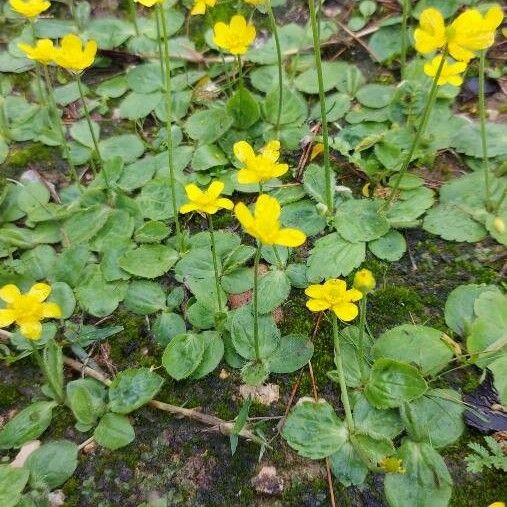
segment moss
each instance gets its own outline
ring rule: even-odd
[[[0,408],[8,408],[14,404],[17,400],[19,398],[19,394],[17,389],[15,385],[4,383],[0,383]]]
[[[31,143],[28,145],[19,145],[10,150],[7,160],[5,162],[5,167],[15,169],[26,169],[29,163],[33,163],[35,160],[37,163],[54,161],[55,149],[39,143]]]

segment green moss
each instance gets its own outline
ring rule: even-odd
[[[15,169],[26,169],[29,163],[37,162],[37,163],[54,161],[55,149],[39,143],[31,143],[28,145],[20,145],[10,150],[7,160],[5,162],[5,167]]]
[[[15,385],[8,384],[4,383],[0,383],[0,408],[8,408],[14,404],[17,400],[19,398],[19,394],[17,389]]]

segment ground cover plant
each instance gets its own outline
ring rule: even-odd
[[[0,205],[0,506],[65,505],[277,505],[502,506],[506,500],[507,300],[505,280],[507,233],[507,145],[504,11],[498,3],[467,0],[397,0],[315,3],[269,0],[175,2],[171,0],[82,1],[10,0],[1,5],[0,93],[0,159],[2,166]]]

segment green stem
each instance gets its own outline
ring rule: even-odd
[[[159,56],[160,67],[162,84],[165,88],[165,76],[164,61],[161,32],[160,22],[157,9],[154,12],[155,16],[157,41]]]
[[[338,326],[336,314],[331,311],[332,320],[333,334],[335,353],[335,358],[339,379],[341,394],[341,398],[345,413],[346,421],[350,433],[354,432],[354,423],[352,415],[350,403],[348,395],[347,386],[345,380],[341,350],[338,332]]]
[[[403,0],[402,5],[403,12],[402,23],[402,29],[401,52],[400,59],[401,77],[403,78],[405,75],[406,65],[407,43],[407,38],[408,36],[407,31],[408,19],[410,11],[410,0]]]
[[[41,69],[41,65],[39,62],[35,62],[36,77],[37,87],[39,99],[43,105],[46,105],[46,97],[43,91],[42,76]],[[36,44],[37,38],[35,30],[34,22],[30,19],[30,23],[33,39],[33,43]]]
[[[358,360],[361,378],[363,382],[366,380],[365,375],[365,367],[364,344],[365,325],[366,319],[366,295],[365,293],[360,302],[360,318],[359,327],[358,350]]]
[[[63,152],[78,188],[81,193],[83,191],[81,187],[78,174],[74,164],[71,159],[70,150],[67,142],[63,124],[59,113],[54,95],[54,91],[47,66],[44,66],[44,75],[48,92],[49,105],[58,129],[62,144]]]
[[[91,136],[95,151],[101,168],[103,168],[103,163],[99,148],[98,141],[93,128],[93,125],[89,110],[87,105],[83,88],[80,75],[76,73],[76,78],[85,116]],[[108,178],[106,172],[104,172],[105,179],[107,187],[109,188]],[[94,169],[95,177],[97,172]]]
[[[256,252],[254,260],[254,277],[253,300],[254,322],[254,344],[256,359],[258,361],[260,361],[259,337],[258,314],[258,275],[259,265],[261,250],[261,246],[260,241],[257,246]]]
[[[277,53],[278,71],[278,76],[279,80],[278,84],[279,92],[278,108],[277,117],[276,128],[277,134],[280,129],[280,125],[283,102],[283,76],[282,57],[281,48],[278,31],[271,3],[271,0],[266,0],[266,5],[268,14],[275,43]]]
[[[179,245],[180,251],[184,251],[184,245],[178,213],[176,194],[176,183],[174,167],[172,133],[172,105],[171,68],[169,46],[167,22],[165,14],[162,5],[158,3],[157,8],[163,35],[164,43],[164,55],[166,76],[165,83],[166,107],[166,141],[168,153],[168,162],[171,185],[171,196],[173,212],[175,223],[177,240]]]
[[[384,208],[388,208],[396,195],[401,181],[409,166],[413,156],[419,145],[422,136],[426,128],[430,115],[431,111],[436,99],[438,88],[438,81],[442,72],[447,55],[447,46],[443,52],[441,61],[434,78],[432,85],[423,113],[421,122],[418,129],[417,129],[408,153],[403,162],[393,186],[389,198],[385,203]]]
[[[242,104],[242,99],[244,84],[241,55],[237,55],[238,72],[239,80],[239,115],[240,115],[239,119],[239,123],[241,126],[243,117]]]
[[[137,20],[137,14],[136,7],[134,3],[134,0],[128,0],[128,5],[130,17],[135,29],[136,35],[139,36],[140,32]]]
[[[484,182],[485,188],[485,200],[486,208],[490,210],[491,204],[491,196],[489,172],[489,166],[486,135],[486,120],[485,97],[485,62],[486,50],[480,51],[479,82],[479,101],[480,123],[481,145],[482,145],[483,159]]]
[[[209,233],[210,231],[211,247],[214,270],[215,279],[215,283],[216,287],[219,312],[222,313],[223,309],[220,292],[220,278],[219,274],[217,256],[213,222],[211,214],[207,214]]]
[[[321,116],[322,132],[324,148],[324,164],[326,183],[326,203],[328,208],[328,212],[332,214],[334,205],[331,178],[330,156],[329,147],[329,139],[325,98],[320,48],[319,29],[317,21],[315,6],[315,0],[308,0],[310,13],[310,18],[312,27],[314,54],[318,81]]]

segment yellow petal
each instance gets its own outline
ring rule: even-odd
[[[358,301],[363,298],[363,293],[360,291],[356,289],[353,288],[346,291],[345,296],[348,301]]]
[[[194,5],[190,13],[190,15],[201,15],[205,14],[206,10],[206,4],[205,2],[201,0],[197,0],[194,4]]]
[[[51,288],[49,285],[42,283],[38,283],[33,285],[31,289],[29,290],[28,295],[34,297],[37,301],[41,302],[45,301],[51,292]]]
[[[238,183],[246,185],[260,183],[261,179],[260,175],[256,172],[245,168],[238,171],[237,176]]]
[[[13,303],[16,299],[20,297],[21,294],[19,288],[12,284],[8,284],[0,288],[0,299],[1,299],[7,303]]]
[[[192,183],[191,184],[187,184],[185,187],[185,191],[189,200],[192,201],[198,201],[202,199],[204,194],[198,186]]]
[[[358,314],[358,310],[357,306],[351,303],[341,303],[332,307],[332,309],[338,318],[343,321],[347,322],[351,321],[356,318]]]
[[[0,328],[3,328],[9,326],[15,321],[16,317],[16,312],[12,310],[8,309],[0,309]]]
[[[450,76],[446,78],[445,77],[446,83],[459,87],[463,84],[463,77],[459,75],[454,75],[456,76]]]
[[[504,14],[502,8],[498,5],[493,5],[487,12],[485,16],[485,21],[488,27],[494,32],[501,24],[503,20]]]
[[[239,141],[234,144],[233,149],[235,157],[242,163],[245,164],[250,160],[255,157],[254,151],[251,145],[245,141]]]
[[[272,140],[271,142],[270,140],[262,150],[262,154],[267,158],[273,162],[275,162],[279,159],[280,153],[280,142],[277,140]]]
[[[36,340],[40,339],[42,332],[42,326],[40,322],[36,321],[24,321],[26,322],[19,323],[20,327],[20,331],[22,335],[28,339],[32,340]]]
[[[306,306],[310,311],[314,312],[318,312],[326,310],[330,307],[329,303],[327,301],[316,299],[311,299],[306,302]]]
[[[214,198],[214,199],[218,198],[218,197],[223,190],[225,186],[223,182],[219,180],[216,180],[212,182],[208,188],[207,193],[210,198]]]
[[[244,203],[240,202],[236,204],[234,209],[235,215],[238,220],[243,227],[243,228],[247,229],[251,228],[254,222],[254,219],[250,211]]]
[[[43,303],[42,306],[43,317],[46,318],[53,318],[58,319],[62,317],[62,313],[61,309],[59,305],[55,303]]]
[[[281,209],[280,205],[277,199],[266,194],[261,194],[258,198],[255,207],[255,216],[256,220],[263,221],[277,221],[280,215]]]
[[[459,61],[468,62],[476,56],[474,52],[462,47],[455,43],[449,43],[448,48],[450,55],[455,59]]]
[[[185,204],[184,204],[180,207],[179,212],[182,214],[184,214],[195,211],[199,208],[198,207],[196,204],[192,203],[187,203]]]
[[[301,231],[297,229],[286,228],[280,230],[277,235],[275,240],[275,244],[288,247],[297,247],[303,244],[306,240],[306,235]]]
[[[218,200],[217,198],[216,205],[219,207],[224,209],[231,210],[234,208],[234,203],[230,199],[224,198],[219,198]]]
[[[289,168],[288,164],[276,164],[274,167],[273,174],[272,172],[272,177],[278,177],[284,175],[289,169]]]
[[[231,29],[239,33],[241,33],[247,26],[246,19],[241,15],[234,15],[231,19],[229,25]]]
[[[316,298],[318,299],[323,298],[326,292],[323,285],[317,284],[312,284],[305,289],[305,294],[310,297],[312,298]]]

